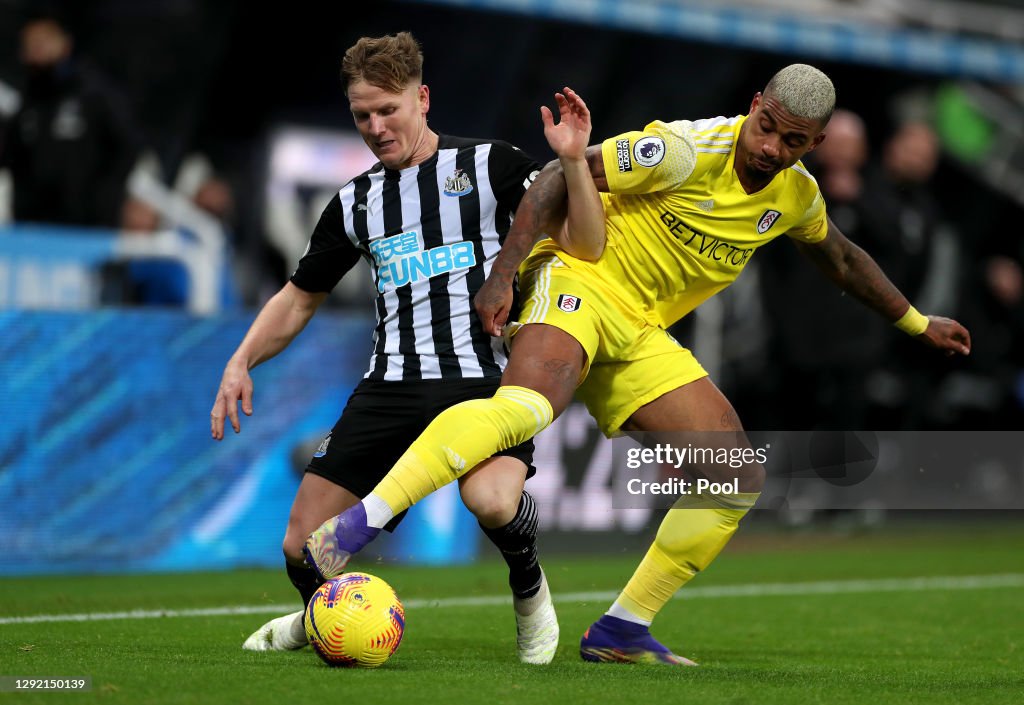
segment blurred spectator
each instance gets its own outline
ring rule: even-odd
[[[921,291],[929,272],[928,259],[937,231],[943,223],[940,207],[933,195],[929,185],[938,165],[939,145],[935,132],[924,122],[910,122],[900,126],[884,145],[881,164],[869,169],[863,195],[872,206],[864,212],[874,232],[889,234],[885,239],[889,246],[879,263],[890,278],[913,302]]]
[[[239,253],[235,236],[235,198],[233,189],[228,181],[215,173],[211,173],[200,183],[191,196],[192,204],[215,220],[222,232],[225,257],[222,268],[220,302],[224,309],[235,308],[243,304],[238,282],[242,278],[250,277],[249,258],[243,253]]]
[[[788,242],[771,247],[761,269],[768,314],[771,318],[777,354],[770,357],[781,362],[776,370],[780,398],[790,398],[796,402],[775,409],[774,426],[796,430],[815,428],[857,430],[867,427],[865,378],[883,354],[890,331],[878,324],[877,316],[859,302],[853,300],[806,263]],[[828,207],[829,215],[847,237],[868,251],[886,269],[894,225],[869,216],[874,204],[864,198],[865,179],[864,169],[869,153],[867,133],[863,120],[853,112],[837,109],[829,123],[824,142],[809,156],[808,165],[813,169]]]
[[[920,120],[911,120],[900,125],[884,144],[881,163],[868,171],[863,196],[866,206],[864,210],[870,231],[883,234],[885,246],[876,255],[876,259],[893,282],[916,304],[943,315],[955,315],[958,286],[962,273],[957,241],[933,191],[933,179],[939,164],[940,146],[936,133],[929,124]],[[914,340],[888,335],[884,369],[869,380],[869,392],[877,404],[882,425],[889,427],[919,429],[935,427],[938,404],[935,395],[949,371],[948,362],[937,358],[921,359],[914,347]]]
[[[229,308],[241,305],[243,298],[241,294],[239,282],[255,278],[251,258],[238,241],[235,192],[230,182],[216,170],[208,158],[200,154],[192,154],[185,158],[175,183],[175,188],[179,194],[189,199],[192,205],[207,215],[221,231],[225,256],[220,297],[222,307]],[[202,165],[189,169],[189,163]]]
[[[841,109],[835,112],[828,126],[827,138],[809,158],[809,162],[817,167],[819,185],[830,195],[830,204],[844,207],[855,202],[860,198],[863,187],[862,171],[869,156],[867,132],[864,122],[856,113]]]
[[[1018,263],[1008,257],[998,256],[992,258],[986,263],[985,272],[985,279],[992,297],[999,306],[1007,310],[1020,309],[1024,287],[1024,276]]]
[[[245,180],[253,178],[254,174],[236,164],[231,171],[222,170],[219,165],[232,163],[231,154],[216,154],[216,145],[209,145],[209,149],[199,148],[187,154],[181,162],[173,182],[174,190],[218,222],[223,230],[231,253],[229,263],[240,301],[248,305],[261,305],[279,289],[281,278],[289,275],[291,271],[255,222],[252,192],[251,185]],[[243,206],[245,194],[249,195],[249,202]]]
[[[133,305],[191,307],[195,302],[195,287],[203,284],[193,280],[186,262],[189,258],[194,266],[197,255],[217,273],[215,286],[216,308],[222,310],[239,305],[234,276],[230,266],[230,245],[224,223],[213,212],[226,213],[232,206],[231,192],[224,185],[199,183],[188,189],[178,191],[170,189],[154,175],[151,162],[147,168],[137,167],[129,182],[128,193],[122,205],[120,219],[120,236],[126,241],[121,252],[130,252],[131,256],[108,263],[102,270],[102,303],[109,305]]]
[[[20,34],[20,60],[26,72],[21,104],[0,147],[0,165],[10,169],[13,183],[13,216],[15,220],[112,227],[118,225],[127,177],[138,155],[141,140],[124,98],[98,70],[73,55],[73,38],[66,24],[56,15],[38,15],[24,24]]]
[[[120,226],[126,236],[142,236],[156,231],[160,225],[160,217],[156,210],[145,202],[135,197],[129,197],[124,200],[121,211]]]
[[[957,428],[984,430],[1018,430],[1024,422],[1024,268],[1015,256],[995,252],[974,263],[969,273],[965,288],[963,314],[972,327],[972,337],[978,342],[962,370],[946,379],[940,390],[939,420]]]
[[[187,303],[189,282],[187,272],[180,263],[165,259],[131,259],[131,260],[112,262],[104,266],[102,273],[103,284],[102,299],[104,304],[119,305],[145,304],[150,305],[183,306]],[[123,237],[140,238],[150,238],[161,226],[160,214],[154,208],[141,199],[129,196],[124,200],[121,211],[120,225]]]
[[[223,223],[228,223],[232,221],[234,212],[234,196],[230,186],[226,181],[214,176],[201,183],[193,195],[193,202],[197,206]]]

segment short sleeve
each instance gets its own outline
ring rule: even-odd
[[[793,239],[808,243],[818,243],[826,237],[828,230],[828,225],[825,202],[819,190],[815,187],[814,196],[810,205],[804,213],[799,222],[788,230],[786,235]]]
[[[488,166],[492,189],[498,202],[514,213],[524,194],[539,172],[541,165],[534,159],[510,144],[503,142],[493,142],[490,150]]]
[[[689,179],[696,165],[696,145],[687,121],[668,123],[653,121],[641,132],[627,132],[604,141],[602,145],[602,154],[610,193],[639,194],[670,190],[679,186]]]
[[[343,213],[339,195],[335,194],[324,210],[314,230],[305,252],[299,261],[298,266],[290,280],[296,286],[311,293],[330,292],[345,274],[358,262],[361,256],[359,252],[346,235]]]

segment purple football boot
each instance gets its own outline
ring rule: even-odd
[[[584,660],[594,662],[625,663],[647,663],[697,667],[697,663],[673,653],[651,635],[647,626],[610,616],[605,614],[585,632],[580,643],[580,654]]]
[[[323,579],[328,580],[342,574],[351,557],[373,540],[380,533],[381,529],[368,526],[364,505],[360,502],[337,516],[326,521],[307,538],[303,551],[308,564],[312,566]]]

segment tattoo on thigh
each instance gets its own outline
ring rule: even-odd
[[[741,428],[741,423],[738,415],[734,409],[731,408],[723,414],[720,421],[722,428],[729,429],[737,429]]]
[[[576,381],[576,376],[573,364],[569,361],[553,359],[554,360],[546,360],[541,363],[542,368],[557,382],[561,383],[572,382],[574,385]]]

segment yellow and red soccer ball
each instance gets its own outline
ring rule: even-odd
[[[306,634],[315,651],[330,666],[376,668],[386,662],[398,647],[404,634],[405,620],[404,609],[392,587],[382,579],[368,574],[355,572],[344,574],[323,584],[312,597],[305,610],[304,623]]]

